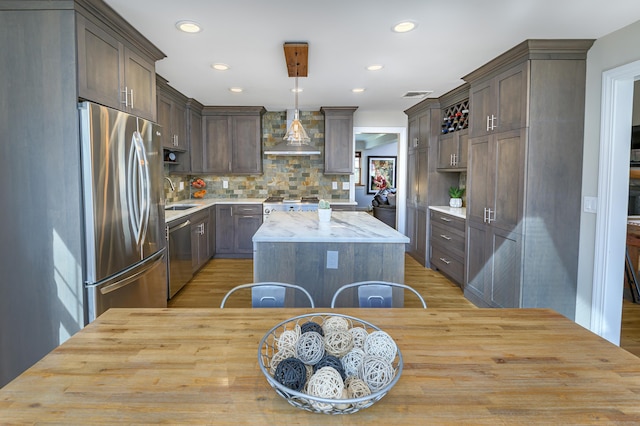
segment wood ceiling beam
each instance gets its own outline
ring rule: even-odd
[[[304,42],[284,42],[284,53],[289,77],[307,77],[308,73],[308,43]]]

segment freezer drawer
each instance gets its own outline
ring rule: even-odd
[[[152,256],[120,274],[98,283],[87,285],[87,323],[92,321],[104,312],[110,308],[132,308],[167,307],[167,266],[166,251],[164,248]]]

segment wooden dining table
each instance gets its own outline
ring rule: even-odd
[[[77,424],[212,424],[309,425],[358,424],[369,425],[476,424],[497,425],[526,424],[640,424],[640,359],[551,310],[541,309],[315,309],[110,309],[0,390],[0,423]],[[277,323],[309,312],[346,314],[371,322],[392,336],[403,356],[403,369],[397,384],[377,403],[354,414],[334,415],[311,413],[292,406],[272,389],[258,366],[258,348],[261,338]]]

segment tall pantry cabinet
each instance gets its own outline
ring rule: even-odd
[[[426,267],[430,267],[428,246],[429,220],[428,205],[448,205],[449,199],[447,188],[459,180],[451,173],[437,173],[438,163],[438,139],[441,129],[441,106],[438,99],[429,98],[404,111],[408,116],[407,186],[406,214],[406,234],[410,239],[406,252]]]
[[[575,316],[581,198],[579,189],[582,173],[582,162],[586,55],[594,40],[527,40],[463,78],[470,83],[470,127],[467,193],[467,278],[465,296],[479,306],[498,307],[546,307],[554,309],[571,319]]]

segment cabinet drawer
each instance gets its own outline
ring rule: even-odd
[[[262,215],[262,204],[257,204],[255,205],[232,205],[232,211],[233,215]]]
[[[433,224],[435,223],[439,224],[448,228],[455,229],[465,232],[465,220],[460,218],[436,211],[430,210],[431,223]]]
[[[465,248],[465,234],[459,230],[443,227],[436,223],[432,223],[431,230],[431,237],[430,241],[432,245],[438,246],[443,250],[449,251],[461,258],[464,258]]]
[[[437,246],[431,246],[431,256],[430,261],[433,268],[440,270],[460,285],[463,285],[464,277],[464,263],[448,253]]]

